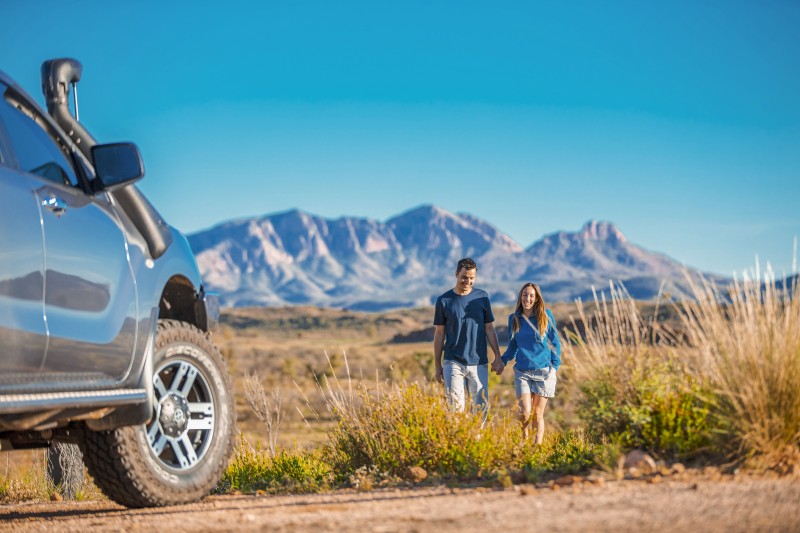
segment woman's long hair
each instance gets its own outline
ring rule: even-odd
[[[516,334],[520,329],[520,318],[523,311],[523,307],[521,302],[523,293],[527,287],[533,287],[536,298],[533,308],[532,316],[538,326],[540,335],[543,337],[546,333],[548,324],[548,318],[545,311],[545,303],[542,297],[540,289],[538,285],[529,282],[523,285],[519,292],[512,322],[512,328],[511,335]]]

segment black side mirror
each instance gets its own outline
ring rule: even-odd
[[[103,190],[111,191],[125,186],[136,181],[144,176],[144,168],[140,153],[136,145],[132,143],[113,143],[109,144],[96,145],[91,148],[91,153],[97,179]]]

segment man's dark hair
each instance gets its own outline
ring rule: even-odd
[[[462,259],[458,261],[456,272],[460,272],[462,268],[469,270],[473,269],[477,270],[477,265],[473,259],[468,257]]]

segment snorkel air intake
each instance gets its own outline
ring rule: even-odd
[[[70,113],[68,99],[71,84],[73,88],[73,95],[82,72],[82,65],[77,60],[66,58],[47,60],[41,66],[42,88],[48,112],[58,124],[71,138],[85,157],[92,162],[91,147],[98,143]],[[146,241],[152,259],[160,257],[172,242],[172,235],[168,225],[156,210],[134,185],[129,185],[110,193]],[[77,97],[75,107],[77,116]]]

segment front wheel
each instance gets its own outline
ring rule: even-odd
[[[180,504],[195,501],[208,494],[219,482],[232,452],[234,433],[234,411],[231,385],[221,355],[204,333],[189,323],[172,320],[159,320],[155,350],[153,385],[154,390],[153,415],[149,424],[121,428],[111,431],[87,432],[85,440],[85,462],[96,483],[109,498],[127,507],[144,507]]]

